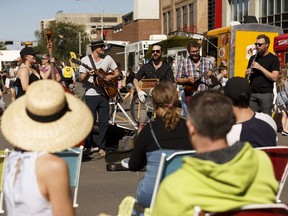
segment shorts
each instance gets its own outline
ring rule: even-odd
[[[130,89],[135,89],[134,85],[132,83],[128,83],[126,87],[127,89],[128,92]]]
[[[15,80],[11,80],[10,78],[9,87],[10,88],[15,88]]]

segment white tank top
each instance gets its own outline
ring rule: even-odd
[[[27,152],[13,151],[9,156],[5,168],[4,190],[7,213],[8,216],[26,216],[30,215],[45,216],[52,216],[52,211],[50,202],[43,196],[40,190],[36,175],[36,162],[37,158],[46,153],[40,152]],[[15,181],[15,175],[17,171],[17,164],[18,160],[21,160],[18,174]]]

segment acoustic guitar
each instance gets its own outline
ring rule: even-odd
[[[196,92],[200,84],[200,80],[207,75],[209,71],[207,71],[203,73],[198,77],[197,76],[194,80],[194,83],[184,85],[184,91],[186,96],[190,96],[193,95],[194,92]],[[211,77],[211,82],[212,80],[213,85],[217,85],[218,81],[216,77]],[[215,68],[210,69],[210,71],[214,72],[218,70],[220,68],[216,67],[213,67]]]
[[[106,73],[102,68],[98,69],[93,73],[95,74],[94,79],[95,85],[100,86],[103,91],[104,95],[110,98],[112,98],[116,96],[118,92],[118,84],[117,79],[114,79],[108,82],[104,80],[106,76],[112,73],[113,75],[113,72],[109,73]],[[77,65],[81,65],[87,69],[90,70],[92,70],[92,68],[87,65],[79,60],[74,58],[71,58],[71,62],[77,64]]]

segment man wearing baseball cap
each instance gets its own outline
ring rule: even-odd
[[[224,88],[224,94],[232,100],[233,104],[233,110],[235,117],[236,123],[232,127],[231,131],[227,135],[227,140],[229,145],[233,144],[237,141],[246,141],[250,142],[253,147],[276,146],[277,138],[277,127],[275,122],[270,115],[263,113],[255,112],[250,108],[249,103],[251,95],[251,91],[250,86],[247,80],[241,77],[233,77],[227,81],[226,85]]]

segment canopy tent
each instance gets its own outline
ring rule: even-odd
[[[182,36],[176,36],[178,35],[174,36],[173,36],[165,40],[158,42],[156,43],[160,43],[162,46],[162,50],[164,54],[167,54],[167,50],[170,48],[182,47],[186,47],[189,42],[193,40],[197,41],[200,39],[198,38],[196,39],[194,38]],[[148,58],[152,55],[151,54],[152,45],[149,45],[149,47],[146,53],[145,57]]]
[[[288,33],[286,34],[284,34],[274,37],[274,51],[277,52],[284,52],[288,51]]]

